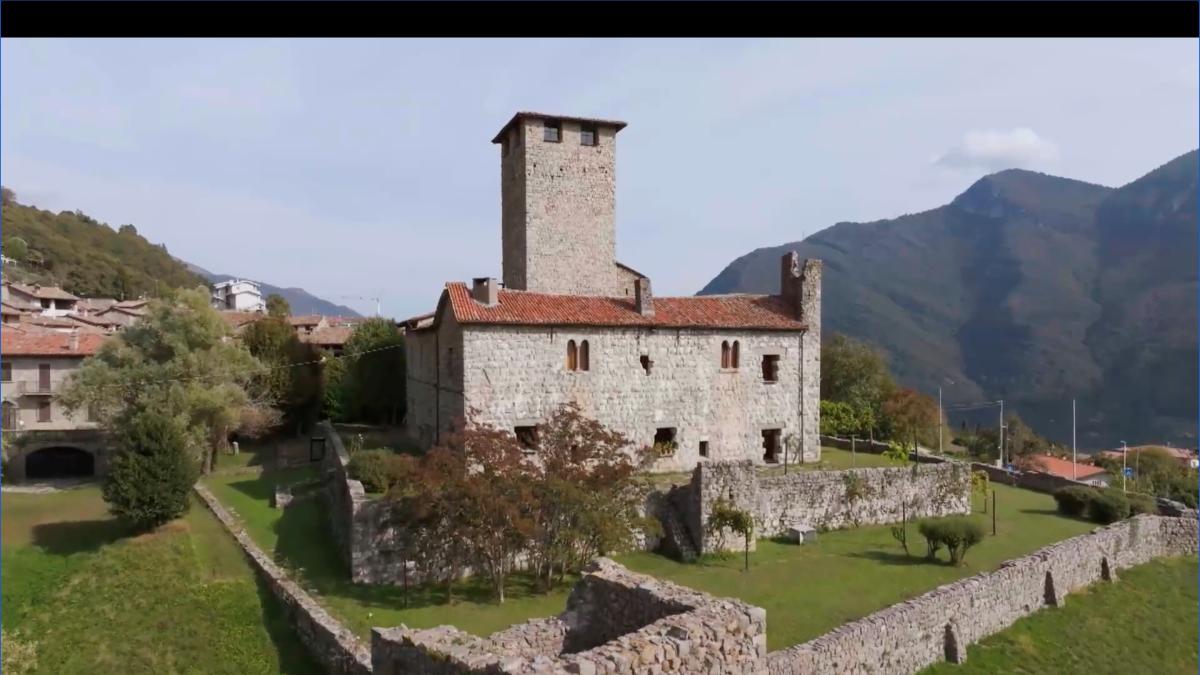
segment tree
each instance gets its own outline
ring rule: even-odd
[[[103,496],[113,514],[140,529],[151,529],[177,518],[188,510],[190,492],[198,474],[192,446],[200,439],[199,435],[188,431],[186,421],[149,410],[129,411],[117,434],[116,447],[103,487]]]
[[[749,548],[753,537],[754,527],[753,518],[748,512],[736,508],[726,500],[720,499],[713,504],[708,520],[707,527],[709,535],[713,536],[727,529],[742,535],[744,552],[744,571],[749,571]]]
[[[389,424],[398,424],[402,421],[405,409],[405,361],[403,336],[392,321],[380,318],[373,318],[358,324],[345,345],[344,356],[347,360],[352,406],[352,418]]]
[[[28,256],[28,246],[25,240],[19,237],[11,237],[3,241],[4,252],[7,257],[20,262],[24,261]]]
[[[17,199],[14,191],[4,186],[0,186],[0,205],[7,206],[17,204]]]
[[[263,365],[241,345],[230,339],[228,325],[209,304],[209,294],[203,289],[176,292],[171,299],[151,302],[146,317],[105,341],[95,356],[86,360],[69,379],[59,398],[69,412],[91,410],[102,426],[119,433],[136,411],[149,410],[184,420],[189,433],[199,433],[206,441],[199,445],[200,467],[207,473],[214,465],[216,453],[225,446],[230,432],[238,430],[243,419],[254,419],[259,427],[263,418],[272,416],[272,400],[254,385],[263,375]],[[244,428],[239,430],[248,435],[255,430]]]
[[[883,355],[867,344],[836,333],[831,335],[822,343],[821,360],[821,400],[846,404],[852,411],[850,417],[860,428],[851,431],[865,434],[872,431],[877,431],[881,406],[896,387]]]
[[[896,390],[887,398],[882,407],[882,412],[893,438],[903,443],[911,443],[912,449],[916,453],[918,437],[927,437],[932,431],[935,435],[939,419],[939,412],[936,402],[930,397],[912,389],[905,388]]]
[[[296,429],[297,433],[305,433],[318,420],[324,401],[324,386],[323,365],[330,360],[319,348],[309,343],[302,342],[284,316],[270,315],[247,326],[243,333],[242,342],[247,348],[265,367],[260,384],[274,404],[279,407],[286,421]]]
[[[291,315],[291,310],[290,305],[286,299],[278,294],[270,294],[266,299],[266,307],[268,315],[274,317],[285,318]]]

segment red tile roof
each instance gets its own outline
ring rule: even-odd
[[[320,315],[313,314],[315,315],[299,315],[289,316],[287,320],[293,326],[297,326],[316,325],[320,323],[323,317]]]
[[[65,332],[51,331],[28,331],[6,327],[0,334],[0,352],[3,356],[74,357],[90,356],[96,352],[107,336],[103,334],[79,332],[78,337],[78,347],[74,350],[69,349],[71,335]]]
[[[522,291],[498,290],[498,305],[488,307],[474,300],[467,285],[458,281],[447,284],[443,302],[447,296],[449,309],[460,324],[534,325],[685,328],[718,328],[799,331],[808,328],[805,323],[795,318],[787,304],[779,296],[741,295],[678,297],[657,297],[653,299],[654,316],[645,316],[636,312],[633,298],[544,294]]]
[[[319,328],[314,330],[310,333],[302,333],[298,336],[301,342],[316,344],[320,346],[344,346],[354,329],[347,327],[330,327],[328,328]]]
[[[1029,459],[1030,466],[1036,470],[1064,478],[1071,479],[1084,480],[1107,473],[1105,469],[1096,466],[1081,464],[1075,464],[1073,473],[1072,461],[1047,455],[1035,455]]]
[[[235,330],[255,321],[267,318],[267,314],[256,312],[251,312],[228,310],[223,310],[218,312],[231,327]]]

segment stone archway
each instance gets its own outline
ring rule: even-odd
[[[64,445],[44,447],[29,453],[25,456],[25,478],[31,480],[62,478],[78,478],[96,476],[96,459],[92,452],[77,447]]]

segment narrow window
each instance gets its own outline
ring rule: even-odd
[[[764,355],[762,363],[763,382],[776,382],[778,379],[778,371],[779,355]]]
[[[51,391],[51,368],[50,364],[39,364],[39,371],[38,392],[47,393]]]
[[[657,428],[655,433],[653,446],[655,453],[659,456],[673,456],[677,447],[676,438],[676,428]]]
[[[3,430],[14,430],[17,426],[17,409],[15,405],[5,401],[2,405],[3,414],[2,425]]]
[[[728,341],[723,341],[721,347],[721,369],[727,369],[730,367],[731,357],[731,349]]]
[[[544,142],[560,142],[561,138],[561,123],[556,120],[544,120]]]
[[[584,146],[595,146],[597,141],[596,126],[593,124],[581,124],[580,139],[580,144]]]
[[[705,440],[699,442],[699,456],[707,458],[709,455],[709,442]]]
[[[648,355],[641,355],[640,360],[641,365],[647,375],[650,374],[653,363]]]
[[[567,346],[566,369],[570,371],[574,371],[578,369],[578,352],[576,344],[574,340],[569,340]]]
[[[764,450],[763,461],[767,463],[779,463],[779,458],[781,429],[767,429],[762,431],[763,444],[762,445]]]
[[[740,362],[740,341],[734,341],[732,346],[730,362],[730,367],[733,369],[738,369]]]
[[[514,428],[515,435],[522,448],[529,450],[536,450],[538,443],[538,427],[536,426],[518,426]]]
[[[12,382],[12,364],[8,362],[2,362],[0,365],[0,381],[7,382]]]
[[[578,356],[579,370],[586,371],[590,370],[590,352],[588,340],[585,340],[580,343],[579,347]]]
[[[48,400],[41,400],[38,405],[38,417],[37,415],[38,422],[51,422],[51,402]]]

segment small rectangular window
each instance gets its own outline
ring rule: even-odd
[[[654,439],[653,448],[657,456],[670,456],[674,455],[677,448],[676,435],[676,428],[657,428]]]
[[[51,422],[51,402],[48,400],[41,400],[38,405],[38,422]]]
[[[52,301],[48,299],[42,299],[40,302],[42,308],[47,309],[51,308],[52,304]]]
[[[763,378],[764,382],[774,382],[778,381],[778,375],[779,355],[764,355],[762,365]]]
[[[597,139],[596,128],[594,124],[581,124],[580,139],[580,144],[584,146],[595,146],[597,143]]]
[[[514,428],[515,435],[522,448],[529,450],[536,450],[538,443],[538,427],[536,426],[519,426]]]
[[[544,142],[560,142],[561,138],[561,123],[556,120],[544,120]]]
[[[7,362],[0,362],[0,381],[7,382],[12,382],[12,364]]]
[[[779,463],[781,433],[781,429],[767,429],[762,431],[763,445],[764,452],[763,459],[764,463]]]
[[[699,456],[707,458],[709,455],[709,441],[699,441]]]
[[[648,355],[640,355],[640,363],[644,370],[646,375],[650,375],[653,363]]]

